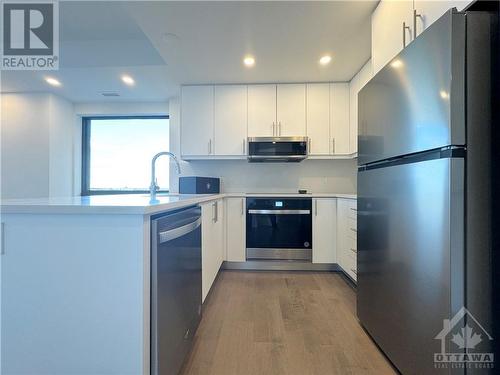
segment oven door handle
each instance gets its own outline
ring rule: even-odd
[[[287,210],[269,210],[265,209],[261,210],[257,209],[249,209],[248,212],[250,214],[260,214],[265,215],[269,214],[284,215],[310,215],[312,211],[308,210],[293,209]]]

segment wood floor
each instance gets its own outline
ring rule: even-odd
[[[204,315],[196,335],[193,349],[184,366],[182,374],[247,375],[285,374],[289,375],[326,374],[392,374],[396,373],[358,323],[355,313],[355,292],[340,275],[332,273],[263,272],[222,271],[205,304]]]

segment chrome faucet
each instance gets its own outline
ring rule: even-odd
[[[156,194],[159,189],[159,187],[157,184],[155,168],[156,170],[156,161],[160,156],[165,155],[169,156],[170,157],[174,160],[178,174],[181,174],[181,168],[179,162],[177,158],[173,153],[169,152],[161,152],[157,154],[152,158],[151,170],[151,174],[150,195],[150,203],[154,203],[158,201],[156,198]]]

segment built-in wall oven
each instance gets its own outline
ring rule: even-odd
[[[246,243],[246,260],[272,260],[303,261],[311,261],[312,257],[312,198],[247,198]]]

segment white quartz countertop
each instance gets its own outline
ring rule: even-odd
[[[227,197],[300,197],[323,198],[334,198],[357,199],[355,194],[319,193],[300,194],[290,193],[224,193],[207,195],[199,194],[188,195],[170,194],[157,194],[158,202],[151,203],[149,195],[141,194],[100,195],[57,198],[10,199],[1,201],[0,214],[129,214],[150,215],[168,211],[199,204]]]

